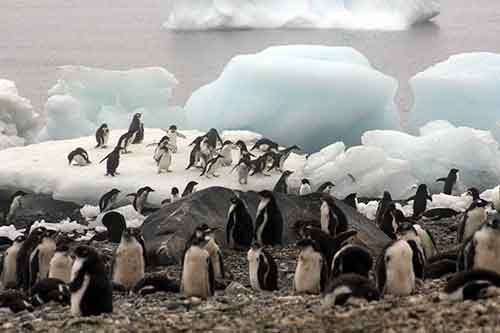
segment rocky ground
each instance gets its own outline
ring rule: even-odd
[[[112,332],[165,331],[210,332],[313,332],[333,331],[352,332],[387,332],[416,331],[421,332],[500,331],[496,321],[500,321],[500,298],[471,302],[456,303],[440,302],[438,296],[445,280],[426,280],[413,296],[401,298],[386,296],[383,300],[369,303],[352,299],[345,307],[324,308],[321,296],[294,295],[291,289],[297,251],[291,247],[272,250],[273,255],[279,264],[281,291],[260,293],[250,290],[247,274],[246,254],[229,251],[225,251],[225,261],[234,282],[224,291],[219,291],[210,300],[188,299],[174,293],[157,293],[145,296],[114,294],[114,314],[85,318],[73,318],[67,307],[51,303],[37,309],[33,313],[25,312],[14,314],[7,311],[0,312],[0,331],[77,332],[83,331]],[[441,250],[449,249],[454,242],[456,226],[453,220],[426,223],[433,232]],[[173,278],[178,278],[179,267],[168,267],[164,272]]]

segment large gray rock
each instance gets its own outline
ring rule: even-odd
[[[226,247],[225,228],[227,220],[227,213],[230,206],[229,200],[235,195],[236,191],[220,187],[213,187],[198,192],[177,202],[164,206],[157,212],[149,216],[144,222],[143,231],[146,243],[149,251],[154,251],[161,247],[163,248],[162,253],[175,257],[177,261],[181,257],[186,239],[190,237],[195,227],[203,223],[219,228],[216,237],[218,242],[222,247]],[[285,245],[297,241],[293,226],[298,220],[320,220],[320,194],[313,194],[302,197],[275,193],[276,200],[284,219],[283,241]],[[387,236],[377,228],[375,224],[353,209],[337,199],[336,203],[348,219],[350,228],[358,231],[357,239],[377,255],[389,240]],[[259,200],[257,192],[238,192],[240,197],[246,202],[251,215],[254,220]]]

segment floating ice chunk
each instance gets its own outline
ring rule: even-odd
[[[395,131],[368,131],[361,137],[364,145],[383,149],[391,157],[406,160],[411,164],[411,172],[421,183],[425,183],[436,191],[442,191],[442,183],[435,183],[436,179],[447,175],[451,168],[456,168],[460,170],[460,186],[469,187],[477,187],[480,191],[497,185],[500,178],[500,156],[499,145],[489,132],[481,131],[465,127],[459,127],[439,130],[429,133],[425,136],[418,137]]]
[[[300,143],[304,149],[312,151],[332,142],[342,141],[349,145],[360,143],[361,134],[368,129],[393,129],[399,126],[393,100],[397,87],[396,81],[371,67],[367,59],[354,49],[342,47],[306,46],[277,46],[256,54],[237,56],[230,61],[218,79],[194,92],[185,106],[189,127],[205,129],[209,126],[225,129],[247,129],[258,132],[284,145]]]
[[[14,225],[10,225],[8,226],[1,226],[0,229],[0,237],[6,237],[12,240],[13,240],[18,236],[23,235],[23,233],[19,230],[16,229]]]
[[[417,22],[429,20],[439,14],[440,8],[439,3],[434,0],[341,0],[334,1],[326,0],[183,0],[181,1],[170,1],[168,21],[163,25],[169,29],[188,30],[247,28],[336,28],[359,29],[380,29],[385,30],[404,29]]]
[[[23,97],[19,96],[17,88],[14,82],[7,80],[0,79],[0,150],[11,147],[24,145],[26,143],[31,143],[42,126],[43,118],[39,114],[34,111],[30,101]]]
[[[184,122],[184,111],[178,107],[169,107],[169,102],[174,88],[178,83],[174,76],[165,69],[158,67],[136,69],[125,71],[115,71],[77,66],[62,66],[59,70],[59,79],[56,85],[49,90],[49,99],[45,107],[48,115],[48,123],[40,139],[68,139],[93,134],[102,123],[107,123],[110,128],[127,128],[134,113],[139,112],[143,113],[143,119],[146,126],[167,127],[173,123],[182,126]]]
[[[492,131],[497,140],[500,140],[500,129],[497,125],[500,121],[500,96],[499,92],[500,84],[500,54],[488,53],[467,53],[452,56],[447,60],[432,66],[413,77],[409,82],[413,92],[415,103],[411,114],[412,124],[417,127],[421,126],[429,121],[439,119],[447,120],[459,126],[469,126],[475,128]]]

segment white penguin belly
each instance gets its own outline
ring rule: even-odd
[[[251,248],[248,252],[247,257],[249,265],[249,276],[250,282],[252,289],[259,291],[261,290],[260,284],[258,278],[258,260],[260,253],[260,251],[255,251]]]
[[[159,163],[159,169],[168,171],[168,170],[170,167],[172,159],[171,155],[168,153],[163,153]]]
[[[182,290],[184,295],[190,297],[192,296],[204,298],[210,296],[209,285],[209,281],[207,265],[207,259],[209,256],[206,250],[195,247],[191,247],[186,253],[184,262],[182,278]]]
[[[399,244],[388,249],[386,255],[391,257],[390,261],[386,263],[386,276],[385,293],[394,295],[403,296],[411,294],[415,287],[415,277],[413,269],[412,254],[411,248],[406,241],[400,241]]]
[[[500,243],[496,237],[492,237],[491,231],[487,232],[483,230],[481,230],[476,233],[474,237],[476,246],[475,252],[474,265],[473,269],[484,269],[496,272],[496,273],[500,274]]]
[[[329,227],[329,212],[330,212],[328,204],[325,202],[323,202],[320,209],[320,216],[321,230],[329,234],[330,234]]]
[[[77,164],[75,165],[82,166],[83,166],[87,164],[87,162],[84,157],[80,155],[76,155],[73,159],[73,162]]]
[[[83,297],[90,283],[90,278],[87,274],[86,276],[85,274],[82,286],[75,292],[71,294],[71,313],[75,316],[81,316],[80,305]]]
[[[487,213],[485,209],[483,208],[476,208],[470,211],[469,210],[464,230],[463,240],[464,240],[470,237],[475,232],[480,229],[482,225],[486,222],[487,218]]]
[[[301,292],[312,293],[320,293],[321,289],[321,277],[322,259],[320,254],[309,249],[302,252],[299,256],[298,263],[295,271],[294,280],[295,291],[301,293]]]
[[[72,261],[70,257],[65,255],[61,253],[56,253],[53,257],[50,262],[49,274],[48,278],[54,278],[59,279],[65,282],[65,283],[69,283],[71,279]]]
[[[117,284],[121,285],[127,289],[132,289],[144,276],[144,271],[145,267],[141,245],[137,242],[134,244],[130,244],[126,246],[119,246],[116,253],[113,275],[113,281]]]
[[[5,256],[2,272],[2,286],[5,288],[11,284],[15,284],[16,280],[17,268],[17,254],[20,247],[14,246],[9,248]]]
[[[48,277],[50,266],[50,262],[55,253],[56,245],[54,241],[50,240],[51,241],[46,241],[42,243],[39,247],[39,268],[38,277],[40,280]]]

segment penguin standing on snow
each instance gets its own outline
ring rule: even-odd
[[[7,249],[2,257],[1,266],[0,278],[0,282],[2,289],[10,289],[16,287],[17,267],[17,259],[19,251],[21,247],[26,239],[25,235],[21,235],[16,237],[12,245]]]
[[[220,143],[222,147],[223,143],[223,142],[218,132],[215,128],[211,128],[205,135],[206,139],[207,137],[207,142],[209,146],[212,151],[216,148],[218,143]]]
[[[99,203],[100,212],[103,213],[112,209],[116,203],[118,196],[120,192],[118,189],[114,188],[112,190],[106,193],[100,198]]]
[[[112,287],[108,277],[103,259],[97,251],[88,246],[78,246],[74,252],[76,259],[72,268],[71,280],[69,287],[71,294],[71,313],[75,316],[95,316],[104,313],[109,313],[113,312],[112,293]]]
[[[54,254],[49,264],[49,270],[48,277],[51,278],[60,280],[67,284],[71,282],[71,272],[73,263],[73,259],[71,256],[70,250],[67,242],[60,242],[57,246]]]
[[[272,192],[266,190],[259,192],[260,202],[257,209],[255,225],[255,238],[259,244],[266,245],[279,245],[282,243],[283,219],[281,212],[277,205]]]
[[[333,198],[328,195],[321,196],[320,219],[321,230],[329,235],[334,236],[339,233],[347,231],[348,227],[347,219],[345,217],[337,207]]]
[[[452,195],[453,188],[457,182],[459,178],[459,170],[454,168],[452,168],[446,178],[440,178],[435,181],[438,182],[444,182],[444,186],[443,193],[448,195]]]
[[[252,219],[243,201],[235,195],[230,201],[231,205],[228,212],[228,219],[226,227],[226,241],[230,248],[237,249],[247,249],[251,246],[253,239],[253,224]]]
[[[144,126],[141,113],[136,113],[133,118],[131,124],[130,124],[128,132],[132,134],[133,139],[131,143],[134,144],[138,144],[143,142],[144,136]]]
[[[283,173],[276,184],[273,190],[273,192],[280,193],[288,194],[288,188],[287,181],[289,177],[289,176],[293,174],[293,171],[286,170]]]
[[[145,266],[144,257],[145,259],[144,248],[138,240],[136,236],[137,231],[133,228],[126,228],[123,233],[118,247],[116,250],[112,267],[112,278],[113,284],[126,290],[130,290],[135,287],[140,280],[144,278]]]
[[[277,150],[279,149],[279,145],[275,142],[271,140],[266,138],[261,138],[263,139],[259,139],[250,150],[252,151],[256,149],[258,149],[263,152],[266,152],[270,150]]]
[[[225,167],[229,166],[233,163],[232,152],[234,146],[232,142],[229,140],[225,140],[220,150],[219,154],[222,155],[221,165]]]
[[[292,152],[296,152],[300,151],[300,147],[293,145],[277,152],[277,156],[274,160],[273,164],[268,168],[268,172],[276,168],[280,171],[283,172],[285,163],[291,154]]]
[[[447,281],[447,284],[444,290],[440,295],[441,300],[453,301],[474,300],[488,298],[494,296],[498,296],[498,291],[500,287],[500,275],[495,272],[487,270],[473,270],[471,271],[467,271],[456,273],[452,278]]]
[[[297,261],[293,284],[295,292],[302,293],[319,294],[324,288],[328,278],[329,270],[326,264],[326,261],[323,256],[318,245],[311,239],[306,238],[298,242],[297,246],[300,250]]]
[[[205,248],[210,239],[204,232],[196,232],[190,240],[190,244],[185,252],[183,260],[181,282],[181,293],[187,297],[194,297],[207,298],[214,295],[215,281],[215,276],[212,261],[209,253]]]
[[[171,172],[170,167],[172,163],[172,156],[171,149],[170,145],[168,141],[163,141],[158,148],[157,155],[156,154],[158,169],[158,174],[159,174],[163,171],[168,172],[166,173]]]
[[[405,296],[410,294],[415,290],[416,278],[423,279],[424,262],[423,253],[419,250],[417,245],[414,241],[396,240],[387,245],[383,250],[379,256],[376,265],[376,278],[378,288],[381,294],[389,294],[401,296]]]
[[[327,285],[325,291],[325,296],[323,304],[328,307],[335,305],[344,305],[350,297],[366,299],[368,301],[375,301],[380,299],[380,294],[375,285],[370,279],[365,276],[352,273],[350,274],[344,274],[335,279],[331,279]]]
[[[22,205],[23,199],[27,194],[26,192],[22,191],[16,191],[11,197],[9,203],[9,210],[6,215],[6,220],[7,224],[11,224],[13,223],[13,219],[18,209],[22,208]]]
[[[69,153],[67,158],[70,166],[74,161],[78,166],[84,166],[90,164],[91,162],[89,159],[88,153],[82,148],[80,147],[75,149]]]
[[[172,153],[177,153],[178,149],[177,142],[177,137],[185,139],[187,137],[186,136],[179,132],[176,125],[171,125],[168,130],[166,132],[169,139],[169,142],[171,146]]]
[[[426,184],[420,184],[417,189],[417,190],[416,194],[408,199],[408,201],[413,200],[413,217],[416,218],[420,218],[425,211],[427,207],[427,200],[428,200],[432,201],[432,197],[429,195]]]
[[[278,269],[276,263],[273,258],[261,245],[254,243],[251,247],[247,254],[247,258],[249,265],[249,278],[252,289],[259,291],[273,291],[278,290]]]
[[[41,242],[47,228],[42,227],[38,227],[30,232],[28,237],[23,243],[20,248],[17,256],[17,260],[16,264],[17,272],[16,283],[18,288],[22,288],[24,290],[28,290],[30,286],[30,261],[31,255],[33,251],[39,244]]]
[[[234,167],[231,172],[235,170],[236,169],[238,169],[238,181],[240,185],[244,185],[248,184],[248,179],[249,173],[251,166],[250,156],[248,153],[244,153],[241,157],[237,164]]]
[[[464,214],[461,221],[457,231],[457,239],[458,243],[461,243],[468,239],[473,233],[481,228],[481,226],[485,224],[487,220],[487,214],[486,207],[488,204],[487,202],[479,197],[479,191],[474,188],[470,188],[467,193],[469,195],[473,197],[473,201]]]
[[[182,194],[182,197],[185,197],[190,195],[195,192],[195,187],[199,184],[195,181],[190,181],[186,186]]]
[[[191,151],[190,154],[189,163],[185,170],[187,170],[194,166],[195,167],[197,167],[197,164],[200,162],[201,158],[201,143],[204,138],[203,136],[198,136],[190,145],[190,146],[194,146]]]
[[[500,274],[500,219],[495,219],[485,224],[477,231],[473,235],[463,247],[461,248],[458,261],[458,270],[460,271],[464,270],[483,269],[492,271]]]
[[[301,181],[301,185],[299,190],[299,194],[300,196],[307,195],[312,193],[312,191],[309,180],[307,179],[302,179]]]
[[[136,211],[141,214],[144,212],[148,197],[151,192],[156,192],[151,187],[147,186],[140,188],[137,192],[133,202],[133,206]]]
[[[200,166],[201,168],[205,168],[208,162],[212,159],[215,148],[209,145],[209,140],[207,137],[203,137],[201,141],[200,146]]]
[[[50,268],[50,263],[56,251],[57,245],[55,239],[54,239],[57,232],[53,230],[46,229],[42,237],[41,241],[33,251],[30,257],[30,287],[34,285],[35,283],[48,277]]]
[[[200,176],[201,176],[205,175],[208,179],[211,176],[215,177],[219,177],[220,176],[216,174],[216,172],[222,165],[224,157],[222,155],[218,154],[217,155],[209,160],[208,161],[205,165],[204,169],[201,174]]]
[[[134,138],[133,133],[127,132],[120,136],[120,137],[117,144],[117,147],[120,147],[122,151],[120,151],[124,154],[127,154],[131,152],[131,151],[128,150],[128,147],[132,142]]]
[[[390,192],[386,191],[384,191],[382,199],[378,204],[375,220],[376,224],[379,226],[381,225],[386,212],[389,207],[389,205],[393,202],[392,199]]]
[[[120,174],[116,171],[119,165],[120,161],[120,153],[122,149],[119,145],[115,147],[113,151],[100,161],[101,164],[104,160],[107,160],[106,167],[107,172],[106,175],[107,176],[109,175],[113,177],[118,174]]]
[[[362,276],[369,277],[369,272],[371,269],[373,264],[373,260],[372,256],[369,251],[362,247],[354,245],[348,244],[338,251],[333,258],[331,269],[331,277],[337,277],[343,274],[355,273]]]
[[[109,136],[109,129],[107,124],[103,123],[97,130],[95,134],[95,139],[96,137],[97,144],[94,148],[106,148],[108,142]]]

